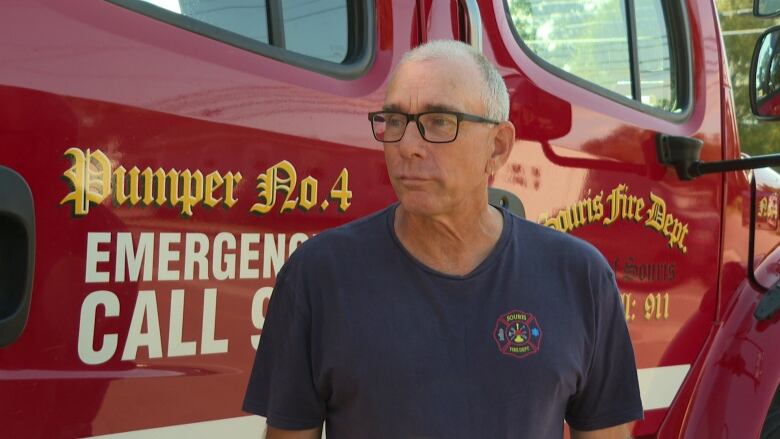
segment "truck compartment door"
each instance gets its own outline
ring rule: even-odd
[[[0,229],[0,347],[8,346],[19,338],[25,327],[29,311],[34,267],[35,233],[34,211],[32,193],[24,178],[9,168],[0,166]]]

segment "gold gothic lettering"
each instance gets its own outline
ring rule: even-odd
[[[148,167],[142,170],[135,166],[129,169],[120,165],[114,169],[108,157],[99,150],[71,148],[64,153],[72,160],[72,166],[63,174],[70,184],[72,191],[61,200],[60,204],[72,203],[74,216],[85,216],[89,211],[90,205],[99,205],[109,198],[118,206],[166,206],[178,208],[183,216],[192,217],[194,209],[199,203],[211,208],[221,204],[228,208],[232,207],[237,201],[234,195],[235,188],[242,179],[241,173],[228,172],[224,174],[214,171],[204,176],[201,170],[152,169]]]
[[[688,224],[681,221],[668,211],[664,199],[651,192],[649,196],[650,202],[643,198],[629,193],[629,187],[625,184],[618,184],[604,197],[604,190],[593,196],[589,189],[586,196],[572,204],[561,209],[553,214],[544,211],[539,217],[539,223],[548,227],[567,233],[586,225],[599,222],[606,228],[620,220],[643,224],[666,238],[669,247],[677,249],[683,254],[687,253],[685,239],[689,232]],[[770,211],[767,206],[763,211]]]

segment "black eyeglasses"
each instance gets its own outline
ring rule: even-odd
[[[435,111],[413,114],[390,111],[369,112],[368,118],[371,122],[374,138],[381,142],[396,142],[401,140],[410,121],[414,121],[423,139],[431,143],[448,143],[454,141],[457,137],[461,120],[482,123],[499,124],[500,122],[465,113],[445,111]]]

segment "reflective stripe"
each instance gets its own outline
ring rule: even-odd
[[[258,416],[245,416],[241,417],[192,423],[126,432],[96,436],[87,439],[176,439],[186,438],[191,439],[234,438],[239,439],[245,438],[257,439],[261,438],[265,429],[265,418]]]
[[[210,439],[215,437],[256,439],[261,437],[265,427],[265,418],[258,416],[246,416],[242,417],[192,423],[97,436],[86,439],[145,439],[149,438],[162,439],[176,439],[185,437],[189,439]],[[682,383],[690,369],[690,364],[639,369],[638,374],[641,397],[644,410],[650,410],[669,407],[680,388]]]
[[[638,375],[641,398],[644,410],[649,410],[669,407],[677,394],[691,366],[690,364],[641,369],[638,369]]]

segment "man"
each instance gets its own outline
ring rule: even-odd
[[[325,418],[328,438],[561,438],[564,418],[574,430],[573,438],[627,438],[625,423],[642,417],[634,359],[613,275],[600,253],[584,241],[520,219],[487,203],[488,179],[506,162],[514,142],[514,128],[508,119],[509,99],[501,76],[483,56],[463,43],[436,40],[405,55],[390,81],[383,110],[369,115],[376,140],[383,141],[387,170],[400,203],[363,219],[320,234],[298,249],[278,275],[243,409],[268,417],[267,438],[319,438]]]

